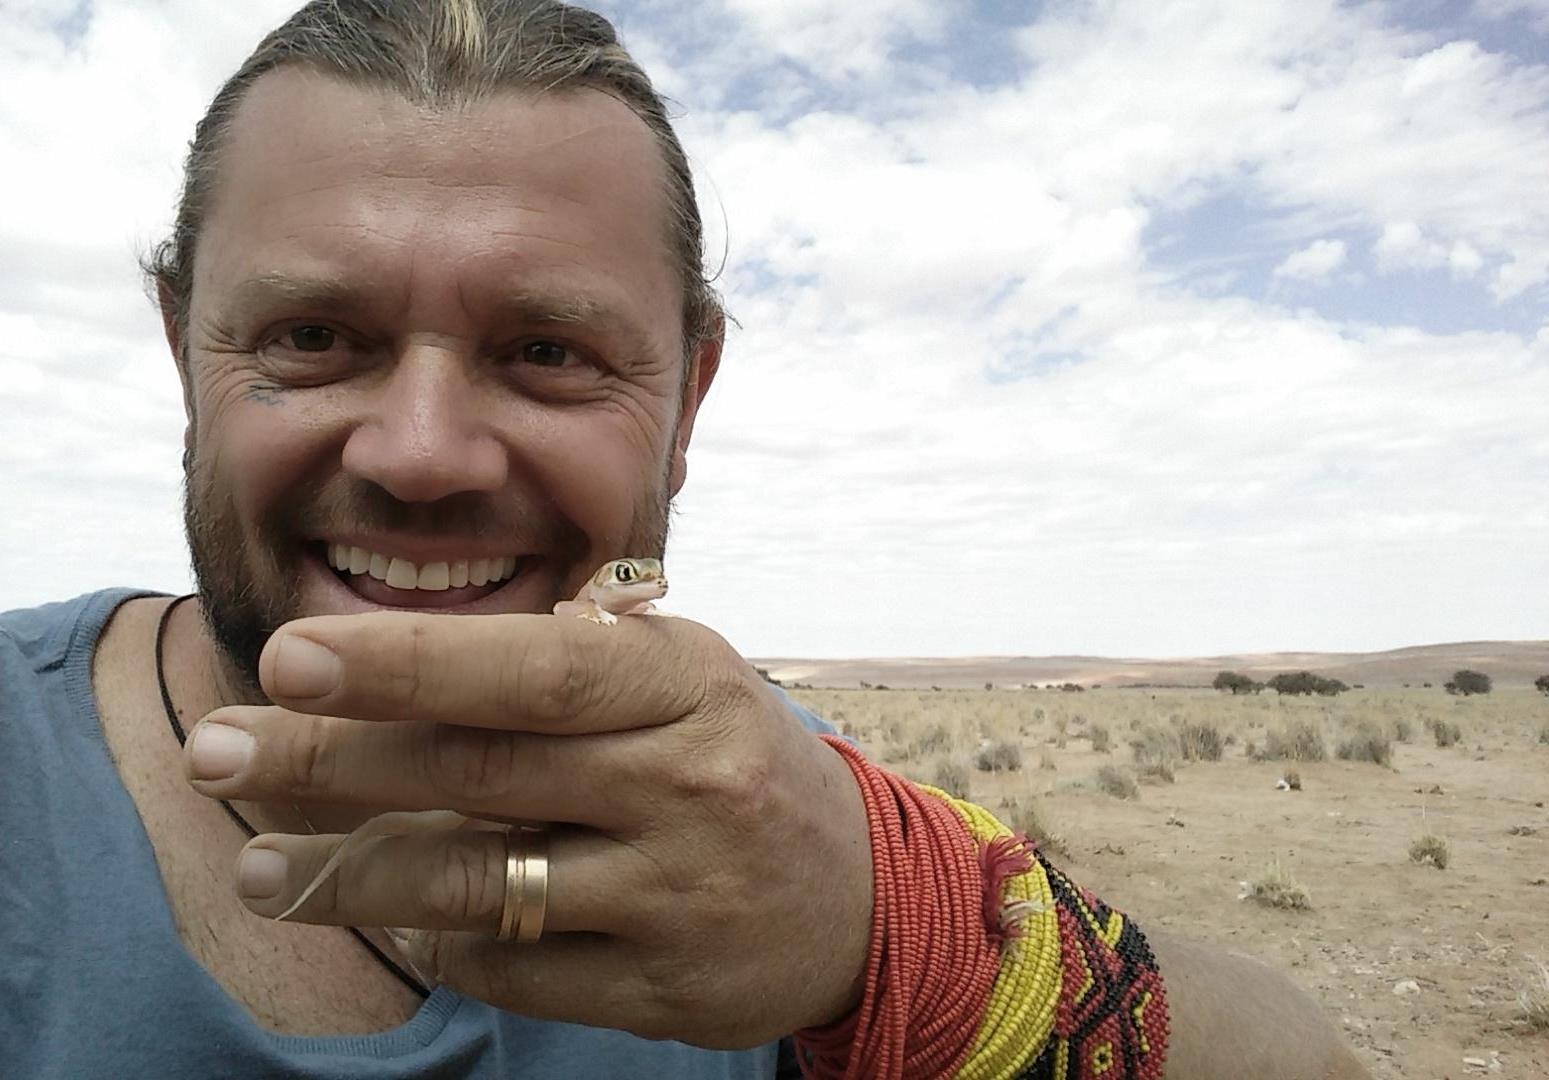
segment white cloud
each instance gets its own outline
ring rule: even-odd
[[[1312,282],[1323,282],[1335,270],[1344,264],[1347,253],[1346,244],[1341,240],[1320,239],[1304,248],[1293,253],[1274,269],[1273,276]]]
[[[626,38],[688,113],[680,126],[708,201],[709,251],[730,251],[723,286],[741,323],[698,425],[672,551],[675,609],[704,619],[749,653],[869,654],[1006,652],[1209,653],[1241,648],[1386,646],[1436,639],[1549,636],[1527,583],[1549,579],[1549,513],[1540,508],[1549,455],[1539,403],[1549,399],[1549,334],[1422,334],[1375,310],[1354,326],[1238,296],[1190,291],[1163,272],[1146,230],[1158,217],[1222,192],[1276,209],[1281,277],[1321,282],[1351,261],[1342,235],[1372,236],[1379,270],[1436,267],[1485,283],[1503,300],[1532,294],[1549,276],[1549,205],[1541,198],[1549,75],[1463,41],[1394,30],[1375,4],[1118,1],[1061,6],[1011,41],[1027,59],[1017,80],[987,89],[964,80],[941,5],[673,5],[632,8]],[[109,583],[186,588],[177,499],[182,404],[153,310],[140,294],[131,254],[166,227],[184,143],[209,95],[286,6],[104,3],[74,52],[50,37],[0,34],[0,158],[26,164],[4,174],[0,240],[1,463],[23,508],[0,524],[0,607],[36,603]],[[730,98],[751,80],[750,100],[817,102],[761,115]],[[903,60],[898,42],[932,42]]]
[[[1386,225],[1373,250],[1380,270],[1387,272],[1398,270],[1427,269],[1443,265],[1448,259],[1449,253],[1444,245],[1428,239],[1414,222],[1394,222]]]

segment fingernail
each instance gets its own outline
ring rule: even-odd
[[[342,669],[338,657],[325,646],[295,634],[289,634],[282,638],[276,659],[273,692],[279,695],[294,698],[311,698],[323,696],[336,690],[341,679]]]
[[[228,778],[241,771],[251,758],[255,745],[255,738],[245,730],[226,724],[215,722],[206,722],[197,727],[192,737],[191,764],[194,778],[201,780],[216,780]]]
[[[269,848],[252,848],[243,852],[238,865],[237,884],[238,892],[243,898],[258,900],[271,898],[277,895],[283,887],[286,879],[287,859],[283,853]]]

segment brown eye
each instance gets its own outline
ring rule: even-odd
[[[563,346],[553,342],[541,341],[525,344],[520,351],[522,358],[532,364],[545,367],[563,367],[569,356],[569,351]]]
[[[292,346],[300,352],[323,352],[332,348],[335,342],[335,335],[332,330],[321,326],[304,326],[291,330],[287,336]]]

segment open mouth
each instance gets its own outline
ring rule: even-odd
[[[317,543],[314,551],[329,573],[354,595],[374,605],[410,609],[438,609],[458,607],[478,602],[525,578],[540,559],[532,555],[457,563],[432,563],[421,569],[401,560],[386,561],[378,557],[371,560],[372,565],[359,572],[353,572],[353,566],[362,564],[363,560],[353,562],[350,569],[341,569],[335,560],[337,549],[326,543]]]

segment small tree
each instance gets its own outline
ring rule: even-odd
[[[1444,685],[1449,693],[1467,696],[1475,694],[1486,694],[1491,691],[1492,683],[1488,675],[1476,671],[1464,669],[1454,673],[1452,680]]]
[[[1308,695],[1317,694],[1327,696],[1334,696],[1350,688],[1341,681],[1322,677],[1307,671],[1301,671],[1294,673],[1280,673],[1270,679],[1267,686],[1282,695]]]
[[[1542,693],[1549,695],[1549,674],[1545,674],[1535,679],[1534,686]]]
[[[1236,672],[1222,670],[1214,679],[1212,687],[1217,690],[1229,691],[1234,695],[1250,693],[1257,684],[1251,678]]]

